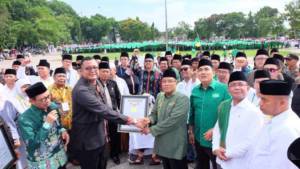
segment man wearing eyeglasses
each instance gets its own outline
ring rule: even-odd
[[[21,135],[24,141],[26,147],[27,153],[28,168],[37,168],[41,169],[52,168],[56,168],[63,169],[67,161],[67,157],[64,148],[69,142],[69,136],[65,129],[62,126],[59,119],[59,111],[57,105],[50,100],[50,94],[49,92],[42,82],[38,82],[26,89],[26,93],[30,99],[31,107],[21,114],[18,120],[18,123]]]
[[[151,133],[155,137],[154,150],[155,153],[160,156],[163,162],[163,169],[186,169],[188,168],[186,160],[187,143],[187,139],[186,134],[187,128],[186,124],[189,107],[189,102],[188,97],[176,91],[176,75],[174,71],[170,68],[165,71],[162,78],[162,91],[158,96],[154,107],[149,117],[144,119],[143,121],[145,125],[149,124],[149,126],[144,128],[142,132],[145,134]]]
[[[198,77],[201,83],[193,89],[190,97],[191,107],[190,105],[189,124],[189,139],[191,144],[195,145],[196,150],[197,154],[197,160],[196,169],[210,169],[210,160],[212,163],[213,169],[217,169],[216,160],[215,162],[216,157],[212,153],[212,131],[215,124],[217,120],[217,108],[221,102],[230,98],[226,85],[219,82],[213,79],[213,69],[211,61],[206,59],[201,59],[199,63],[198,72]]]
[[[80,164],[82,169],[92,169],[105,168],[105,158],[103,158],[104,155],[105,145],[108,141],[108,133],[105,127],[104,121],[106,120],[121,124],[136,124],[132,118],[123,115],[112,109],[107,103],[104,92],[100,86],[100,82],[98,80],[98,66],[97,61],[89,57],[87,57],[82,60],[81,67],[81,77],[75,86],[72,92],[73,116],[72,121],[72,125],[70,138],[70,145],[73,149],[74,153]]]
[[[177,92],[181,93],[181,94],[185,95],[189,98],[194,87],[200,84],[200,82],[197,77],[193,70],[191,68],[191,61],[189,60],[183,60],[181,68],[181,76],[183,79],[182,81],[177,84],[177,89],[176,87]],[[191,162],[195,160],[195,155],[193,147],[192,147],[190,143],[188,146],[188,150],[187,157],[188,162]]]
[[[290,54],[285,58],[288,70],[287,73],[289,75],[293,78],[296,79],[298,77],[299,71],[299,64],[298,66],[299,57],[297,55],[293,54]]]
[[[256,56],[254,58],[254,67],[253,69],[249,74],[247,78],[247,80],[250,86],[253,87],[254,85],[254,74],[256,70],[262,70],[265,62],[269,57],[269,54],[267,50],[263,49],[258,49],[256,53]]]
[[[200,84],[200,82],[195,74],[194,76],[193,73],[191,69],[191,61],[189,60],[183,60],[180,72],[183,79],[182,81],[177,84],[177,91],[189,97],[190,97],[192,89],[196,86]]]
[[[231,73],[228,84],[228,88],[232,98],[222,102],[218,109],[218,121],[217,121],[213,131],[213,152],[217,157],[217,163],[224,169],[239,169],[247,167],[245,161],[247,158],[247,152],[250,148],[257,134],[261,130],[263,123],[263,118],[262,114],[257,107],[256,107],[248,100],[247,95],[249,88],[246,77],[242,72],[239,71]]]
[[[271,78],[271,79],[276,80],[283,80],[289,83],[289,85],[294,86],[291,88],[294,88],[295,80],[287,74],[282,71],[282,67],[283,68],[280,63],[281,61],[277,59],[273,58],[268,58],[265,63],[264,66],[264,70],[269,71]]]

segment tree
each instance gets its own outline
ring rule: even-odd
[[[187,23],[183,21],[179,22],[177,27],[174,28],[173,33],[177,40],[187,40],[191,30],[191,25],[190,25]]]
[[[273,36],[277,36],[283,32],[284,31],[283,20],[278,10],[278,9],[266,6],[266,7],[261,8],[255,15],[255,21],[257,25],[258,31],[258,36],[261,37]]]
[[[119,30],[122,40],[129,42],[136,41],[153,40],[153,36],[154,37],[158,36],[158,30],[154,28],[154,24],[152,24],[152,28],[146,23],[143,22],[139,20],[139,18],[134,19],[128,18],[128,19],[120,21],[119,24]]]
[[[113,28],[113,24],[112,20],[108,19],[101,15],[97,14],[89,18],[85,17],[81,19],[81,24],[82,34],[83,38],[87,41],[96,42],[100,42],[102,38],[108,34],[112,29]]]
[[[296,0],[292,2],[291,2],[285,6],[285,10],[287,11],[285,14],[286,17],[289,23],[291,32],[292,32],[291,37],[295,38],[299,38],[300,36],[300,17],[299,19],[300,13],[300,0]]]
[[[244,33],[244,37],[249,37],[254,38],[258,37],[258,30],[257,25],[255,21],[254,16],[253,17],[252,12],[249,12],[246,18],[244,26],[242,29]]]
[[[198,37],[202,39],[208,39],[212,36],[213,32],[210,28],[209,25],[208,20],[204,18],[200,18],[199,20],[195,22],[194,30],[196,33],[197,37]]]

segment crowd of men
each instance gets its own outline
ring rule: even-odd
[[[119,60],[110,61],[108,57],[97,55],[91,57],[77,56],[75,63],[71,54],[62,54],[61,65],[53,70],[48,60],[40,60],[36,68],[32,65],[29,58],[20,54],[12,63],[12,67],[5,70],[3,77],[4,81],[0,86],[0,121],[6,124],[18,159],[15,165],[19,169],[64,169],[68,161],[85,169],[105,169],[109,158],[116,164],[120,164],[119,155],[124,148],[124,143],[129,149],[128,162],[133,165],[144,164],[144,155],[151,155],[150,165],[162,165],[164,169],[188,169],[188,162],[195,162],[195,169],[295,169],[300,167],[300,118],[300,86],[299,57],[293,53],[283,57],[277,49],[259,49],[252,61],[241,51],[234,56],[231,62],[223,61],[219,55],[205,51],[197,56],[174,54],[167,50],[162,56],[154,56],[148,52],[142,57],[139,50],[135,49],[131,57],[127,52],[121,52]],[[125,95],[145,95],[149,97],[150,110],[145,118],[137,119],[123,115],[120,111],[121,107],[121,98]],[[118,132],[118,124],[135,125],[141,133],[129,133],[129,138]]]

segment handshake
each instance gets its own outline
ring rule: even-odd
[[[150,119],[146,117],[145,118],[137,119],[139,120],[135,119],[134,119],[130,117],[128,117],[128,118],[127,124],[130,125],[134,125],[138,128],[141,129],[141,133],[145,134],[149,134],[150,132],[149,126],[148,126],[150,123]]]

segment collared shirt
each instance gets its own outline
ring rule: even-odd
[[[46,112],[40,109],[33,105],[19,116],[18,123],[21,135],[24,141],[26,148],[27,152],[28,164],[30,169],[56,169],[65,164],[67,160],[62,139],[61,138],[61,133],[66,130],[61,127],[58,121],[55,122],[51,125],[45,121],[46,117],[49,112]],[[57,106],[53,103],[48,108],[52,110],[57,110]]]
[[[34,84],[38,82],[42,82],[45,86],[47,88],[49,88],[50,85],[54,84],[54,82],[53,78],[49,75],[50,76],[46,79],[45,80],[43,79],[39,76],[27,76],[28,80],[32,83],[30,84]]]
[[[200,84],[200,82],[197,78],[194,82],[191,78],[187,83],[185,80],[184,80],[178,83],[177,86],[176,90],[181,93],[189,97],[190,98],[191,93],[194,87]]]
[[[122,78],[125,76],[126,69],[120,66],[119,65],[116,69],[116,72],[117,76],[118,76]]]
[[[4,85],[4,86],[1,92],[3,92],[3,94],[7,96],[8,95],[12,97],[14,97],[17,93],[15,85],[11,90],[7,85]]]
[[[201,84],[195,87],[192,91],[192,93],[190,99],[191,107],[190,105],[189,124],[194,126],[194,130],[195,138],[200,144],[202,146],[207,147],[211,147],[212,145],[211,141],[207,141],[204,137],[204,133],[213,128],[217,120],[217,113],[218,107],[222,101],[229,99],[231,97],[228,92],[227,87],[226,85],[219,82],[213,79],[207,89],[204,89]]]
[[[18,113],[15,107],[11,101],[10,100],[6,100],[5,102],[4,100],[4,105],[2,109],[0,109],[0,115],[8,126],[9,126],[9,129],[12,135],[13,139],[19,139],[19,134],[17,128],[16,122],[18,115]]]
[[[144,70],[142,73],[140,81],[140,88],[141,94],[147,93],[152,95],[156,98],[157,95],[160,91],[160,82],[161,76],[159,71],[158,73],[158,71],[154,69],[149,72]]]
[[[121,95],[130,95],[129,90],[127,84],[125,80],[117,76],[116,76],[115,80],[117,83],[117,85],[119,89]]]
[[[257,139],[249,152],[249,160],[247,161],[247,165],[249,169],[297,169],[297,167],[288,159],[287,155],[287,151],[289,146],[295,139],[300,137],[300,120],[298,116],[290,109],[286,110],[288,111],[283,112],[278,115],[273,117],[264,127],[260,134],[256,137]]]
[[[71,128],[72,116],[72,88],[68,86],[62,87],[58,87],[58,86],[54,84],[50,86],[49,87],[49,91],[51,95],[51,100],[57,103],[60,107],[62,112],[63,112],[61,115],[61,122],[64,128],[69,129]],[[62,111],[62,104],[68,104],[68,106],[69,110],[65,112]]]
[[[227,131],[226,136],[226,151],[225,155],[231,159],[227,161],[223,161],[217,158],[217,162],[221,165],[223,169],[237,169],[246,168],[246,163],[245,162],[247,158],[247,152],[252,144],[258,133],[262,129],[263,125],[263,115],[261,111],[256,107],[252,103],[251,105],[250,101],[246,98],[241,101],[241,102],[234,106],[232,101],[231,106]],[[220,131],[219,127],[218,120],[214,128],[213,135],[213,150],[219,149],[220,145]]]
[[[154,152],[159,155],[164,157],[169,158],[180,160],[186,155],[187,149],[187,137],[185,137],[187,133],[187,124],[186,126],[187,115],[189,108],[189,101],[188,97],[178,92],[173,92],[170,96],[166,96],[162,91],[158,96],[156,100],[155,105],[149,117],[151,121],[151,125],[150,130],[151,134],[155,137]]]
[[[257,107],[259,107],[260,98],[256,95],[256,90],[254,88],[250,88],[247,95],[247,99],[253,104]]]
[[[77,71],[72,68],[70,70],[66,70],[66,77],[67,77],[66,81],[67,85],[71,87],[72,88],[74,87],[77,82],[79,78],[79,76],[77,72]]]

